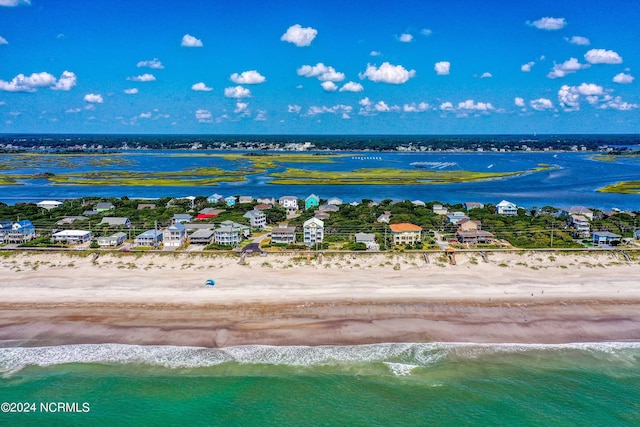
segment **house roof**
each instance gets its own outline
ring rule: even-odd
[[[148,230],[136,236],[136,238],[156,238],[162,236],[162,231],[153,229],[152,230]]]
[[[129,219],[125,217],[104,217],[101,222],[100,224],[104,224],[105,223],[111,225],[126,225],[129,221]]]
[[[391,231],[394,232],[415,232],[422,231],[421,227],[417,225],[409,223],[400,223],[398,224],[390,224]]]
[[[502,200],[501,202],[496,205],[496,207],[500,207],[515,206],[515,204],[506,200]]]
[[[480,237],[485,237],[492,238],[495,236],[491,233],[483,230],[459,230],[456,234],[463,237],[463,238]]]
[[[109,202],[99,202],[96,206],[95,208],[98,209],[105,209],[109,210],[114,208],[113,204]]]
[[[321,227],[325,226],[324,225],[324,222],[318,218],[312,217],[303,223],[303,227],[304,225],[305,227],[312,224],[315,224]]]
[[[215,234],[214,230],[210,229],[199,229],[192,233],[190,237],[193,238],[205,238],[205,239],[209,238]]]
[[[254,205],[254,209],[262,210],[267,209],[271,209],[273,206],[270,204],[262,203],[255,206]]]
[[[272,236],[273,234],[274,233],[294,233],[296,229],[296,227],[294,226],[289,226],[285,227],[277,227],[272,229]]]
[[[592,233],[592,237],[593,236],[616,238],[620,238],[621,236],[617,234],[607,231],[595,231]]]
[[[167,227],[167,230],[171,230],[186,231],[186,227],[181,223],[177,223]]]
[[[356,233],[355,236],[355,240],[358,241],[375,241],[375,234],[371,233]]]

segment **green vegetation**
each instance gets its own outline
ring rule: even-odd
[[[608,162],[615,162],[622,159],[640,159],[640,154],[632,154],[625,152],[617,152],[619,153],[601,154],[595,154],[588,157],[593,160]]]
[[[389,168],[367,168],[348,171],[314,171],[290,168],[283,172],[277,172],[269,175],[276,178],[269,183],[273,184],[288,185],[302,184],[307,185],[405,185],[428,184],[443,184],[494,180],[551,169],[549,166],[540,166],[531,170],[512,172],[489,172],[463,171],[408,170]]]
[[[624,181],[618,183],[609,185],[601,188],[596,191],[598,192],[609,193],[632,194],[640,194],[640,181]]]

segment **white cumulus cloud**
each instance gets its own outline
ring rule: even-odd
[[[453,104],[450,102],[449,101],[441,103],[439,109],[443,111],[453,111],[454,109]]]
[[[480,102],[475,102],[471,99],[463,102],[458,103],[458,109],[464,110],[468,110],[485,111],[494,110],[494,106],[490,103]]]
[[[630,84],[634,81],[634,77],[632,75],[624,73],[620,73],[616,75],[615,75],[612,81],[620,84]]]
[[[538,98],[540,99],[531,100],[529,104],[532,108],[536,110],[541,111],[554,108],[554,106],[551,100],[544,98]]]
[[[311,27],[304,28],[299,24],[295,24],[287,29],[287,31],[282,35],[281,40],[292,43],[299,47],[309,46],[318,34],[317,30]]]
[[[382,52],[378,51],[371,51],[370,54],[370,56],[374,57],[379,56],[383,55],[382,54]]]
[[[33,73],[29,76],[25,76],[24,74],[19,74],[10,81],[0,80],[0,91],[15,92],[34,92],[39,88],[51,87],[55,85],[57,80],[52,74],[45,72],[41,72],[39,73]]]
[[[405,43],[408,43],[413,41],[414,36],[408,33],[404,33],[399,36],[398,37],[398,41]]]
[[[321,85],[325,91],[330,92],[335,92],[338,88],[338,87],[334,82],[330,81],[325,81],[321,83]]]
[[[523,98],[519,97],[515,97],[514,100],[514,104],[518,107],[525,107],[525,102]]]
[[[547,30],[558,30],[564,28],[567,24],[564,18],[544,17],[540,19],[528,24],[540,29]]]
[[[150,119],[152,117],[152,113],[150,112],[145,112],[147,113],[142,113],[137,117],[144,119]]]
[[[566,41],[572,44],[584,46],[586,46],[590,45],[590,41],[588,38],[580,36],[573,36],[570,38],[565,38]]]
[[[199,109],[195,112],[195,116],[199,123],[212,123],[213,121],[212,117],[213,117],[211,112],[205,109]]]
[[[91,94],[86,94],[84,97],[84,101],[88,102],[89,103],[103,103],[104,101],[102,96],[103,95],[90,93]]]
[[[346,83],[340,88],[340,92],[360,92],[364,90],[364,87],[359,83],[351,81]]]
[[[191,88],[192,90],[197,91],[206,91],[204,92],[212,91],[213,89],[209,87],[208,88],[204,82],[199,82],[197,83],[192,85]]]
[[[420,34],[424,36],[430,36],[432,34],[432,30],[431,30],[427,28],[422,28],[424,29],[420,30]]]
[[[133,88],[129,89],[125,89],[124,92],[126,94],[135,94],[139,93],[139,90],[136,88]]]
[[[588,68],[591,66],[588,64],[581,64],[577,59],[572,57],[568,60],[560,64],[554,64],[554,66],[551,70],[547,75],[547,77],[552,79],[564,77],[568,74],[572,74],[579,70]]]
[[[288,105],[288,110],[286,110],[290,113],[300,113],[301,109],[301,106],[295,104],[291,105],[292,104]]]
[[[76,86],[77,80],[75,73],[67,71],[64,71],[60,77],[57,81],[50,89],[56,90],[69,91],[72,87]]]
[[[241,86],[237,86],[235,87],[231,87],[225,88],[224,93],[225,97],[238,99],[250,97],[252,95],[251,94],[250,90]]]
[[[535,62],[531,62],[533,61],[526,63],[521,66],[521,71],[524,72],[530,72],[532,67],[535,65]]]
[[[259,84],[265,82],[267,79],[255,70],[248,70],[250,71],[245,71],[240,74],[234,72],[230,77],[231,81],[237,84]]]
[[[31,5],[31,0],[0,0],[0,6],[11,7],[19,6],[24,5]]]
[[[617,53],[615,51],[602,49],[590,49],[584,56],[585,60],[591,64],[619,64],[623,62],[622,57]]]
[[[405,104],[403,105],[402,110],[404,112],[411,113],[415,113],[427,111],[430,107],[429,103],[424,102],[423,102],[416,104],[417,103]]]
[[[598,108],[605,109],[613,109],[621,111],[628,111],[634,109],[636,109],[640,107],[638,104],[629,103],[622,100],[622,98],[618,96],[609,100],[605,103],[599,106]]]
[[[392,84],[402,84],[407,82],[411,78],[415,77],[415,70],[407,70],[401,65],[393,65],[388,62],[384,62],[379,68],[374,65],[368,64],[367,68],[364,73],[359,73],[360,80],[366,78],[374,82],[380,82]]]
[[[154,69],[164,69],[164,65],[156,58],[155,58],[151,60],[146,60],[140,61],[137,63],[137,67],[142,68],[142,67]]]
[[[450,62],[446,61],[440,61],[442,62],[438,62],[434,65],[434,69],[438,75],[448,75],[450,72]]]
[[[0,45],[8,44],[8,42],[4,37],[0,36]]]
[[[337,72],[333,67],[327,66],[323,63],[319,63],[314,66],[308,65],[304,65],[297,70],[297,75],[305,77],[316,77],[322,81],[329,81],[336,82],[341,81],[345,79],[345,74],[341,72]]]
[[[482,73],[479,77],[480,79],[489,78],[493,77],[491,73],[487,72]]]
[[[203,44],[201,40],[195,37],[188,34],[185,34],[182,39],[181,44],[181,46],[186,47],[203,47]]]
[[[236,107],[233,112],[237,114],[249,114],[248,105],[250,104],[242,102],[237,102],[236,105]]]
[[[147,73],[144,74],[136,76],[131,76],[127,77],[128,82],[129,81],[146,82],[148,82],[155,81],[156,79],[154,75]]]

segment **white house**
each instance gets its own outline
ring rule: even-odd
[[[225,245],[230,245],[234,246],[240,243],[241,239],[240,234],[240,228],[233,226],[222,226],[214,230],[214,240],[216,244]]]
[[[334,205],[338,206],[343,204],[343,200],[337,197],[331,197],[327,202],[328,205]]]
[[[590,236],[590,225],[588,219],[582,215],[573,214],[569,216],[568,225],[573,229],[572,233],[574,237],[582,238]]]
[[[91,231],[85,230],[63,230],[52,235],[52,239],[54,242],[72,244],[80,244],[85,243],[90,241],[92,237]]]
[[[432,206],[432,210],[435,214],[440,215],[445,215],[448,213],[448,209],[440,204],[435,204]]]
[[[324,234],[324,222],[317,218],[313,217],[303,223],[303,239],[304,243],[308,246],[312,246],[317,243],[322,243]]]
[[[176,223],[162,230],[162,239],[164,247],[179,247],[185,244],[187,239],[187,230],[185,226],[181,223]]]
[[[207,200],[208,203],[218,203],[222,201],[223,200],[223,196],[219,194],[216,193],[208,197]]]
[[[279,226],[272,229],[271,236],[271,243],[278,244],[295,244],[296,240],[296,234],[295,236],[296,227],[292,226],[290,227],[286,224],[280,224]]]
[[[516,204],[513,203],[506,200],[502,200],[501,202],[496,205],[496,213],[500,215],[511,216],[516,216],[517,214],[517,208]]]
[[[192,221],[193,220],[193,216],[189,214],[174,214],[172,218],[172,222],[173,224],[180,223],[188,223]]]
[[[42,208],[49,210],[60,206],[64,203],[63,202],[50,200],[45,200],[36,204],[37,207]]]
[[[278,203],[289,212],[293,213],[298,210],[298,201],[297,197],[293,196],[283,196],[279,198]]]
[[[99,246],[104,247],[115,247],[119,246],[125,242],[127,236],[125,232],[117,232],[110,236],[105,236],[99,237],[97,242]]]
[[[256,209],[244,213],[243,217],[249,219],[251,227],[254,228],[266,228],[266,215],[263,211]]]

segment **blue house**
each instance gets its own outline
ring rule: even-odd
[[[607,231],[594,231],[592,234],[592,242],[593,244],[602,246],[603,245],[607,246],[612,244],[615,241],[620,241],[621,236],[611,232]]]
[[[309,195],[305,200],[305,209],[308,210],[313,208],[319,206],[319,197],[314,194]]]
[[[208,203],[218,203],[222,201],[223,200],[223,196],[216,193],[208,197],[207,200]]]
[[[7,236],[7,240],[12,243],[20,243],[28,241],[34,239],[36,236],[36,230],[34,226],[30,220],[23,220],[17,222],[12,225],[12,230]]]
[[[237,201],[237,198],[233,196],[230,196],[224,199],[227,206],[230,207],[235,205]]]

